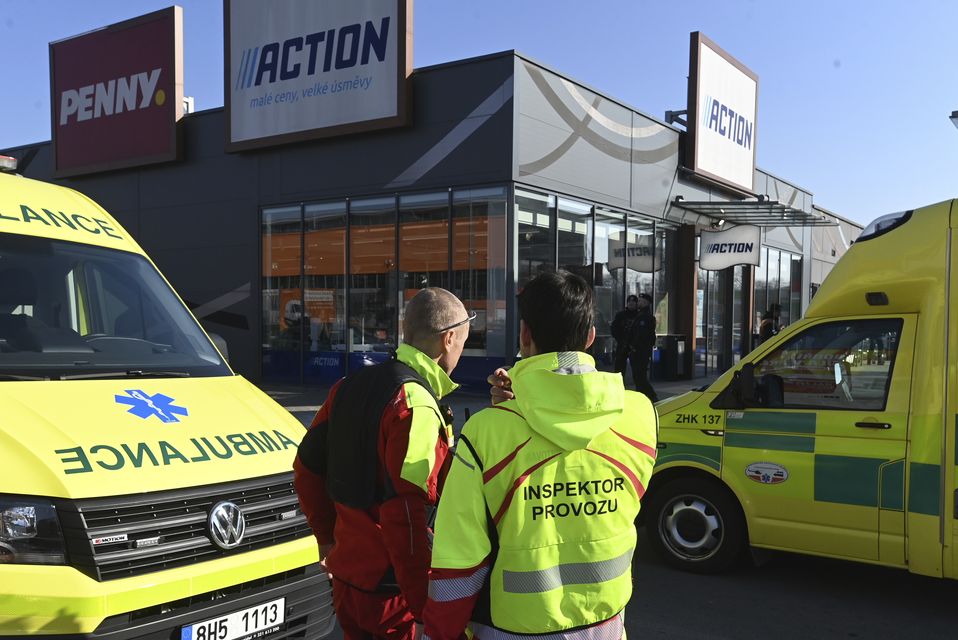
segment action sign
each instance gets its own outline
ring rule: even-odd
[[[752,194],[754,185],[758,80],[754,73],[699,32],[692,32],[691,37],[690,56],[688,137],[691,143],[690,158],[692,172],[730,187],[738,193]]]
[[[228,124],[227,150],[233,151],[400,125],[407,123],[407,83],[411,70],[411,0],[225,0],[225,80],[226,112]]]
[[[721,270],[733,265],[746,264],[758,265],[760,260],[761,238],[761,230],[758,226],[746,225],[741,225],[719,232],[702,231],[700,241],[699,268],[706,270]]]
[[[176,124],[183,113],[182,10],[179,6],[166,9],[108,26],[89,33],[50,44],[52,137],[54,149],[55,176],[61,177],[173,160],[178,157]]]

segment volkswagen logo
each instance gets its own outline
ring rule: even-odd
[[[231,502],[224,501],[216,504],[210,513],[208,521],[208,526],[211,539],[217,546],[223,549],[232,549],[239,545],[242,541],[245,533],[246,523],[244,515],[238,506]]]

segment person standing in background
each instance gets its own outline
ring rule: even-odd
[[[646,293],[631,295],[627,297],[627,308],[617,314],[612,324],[612,334],[617,342],[614,370],[621,373],[625,377],[626,361],[631,365],[634,388],[645,395],[653,402],[657,401],[657,395],[648,378],[648,373],[653,350],[656,340],[656,322],[651,310],[652,297]]]

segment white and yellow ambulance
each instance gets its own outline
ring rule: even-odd
[[[328,580],[292,484],[291,465],[304,429],[295,418],[231,369],[205,332],[143,251],[108,213],[79,192],[0,172],[0,636],[41,635],[101,638],[161,637],[188,640],[231,640],[248,637],[317,638],[329,633],[333,624]]]
[[[708,387],[657,404],[661,426],[657,465],[644,504],[645,524],[653,544],[671,564],[691,571],[708,572],[725,569],[747,545],[905,568],[918,574],[958,578],[958,494],[956,490],[958,443],[958,319],[958,275],[958,200],[880,218],[867,227],[826,279],[802,319],[764,343]]]

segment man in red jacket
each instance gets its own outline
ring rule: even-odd
[[[441,288],[426,288],[408,302],[403,321],[403,342],[392,361],[360,370],[335,383],[299,448],[294,465],[294,480],[302,508],[319,543],[321,556],[333,578],[334,606],[346,640],[382,639],[412,640],[426,600],[431,552],[426,510],[436,506],[448,466],[447,456],[452,443],[451,416],[437,401],[458,387],[448,378],[458,362],[473,318],[454,295]]]

